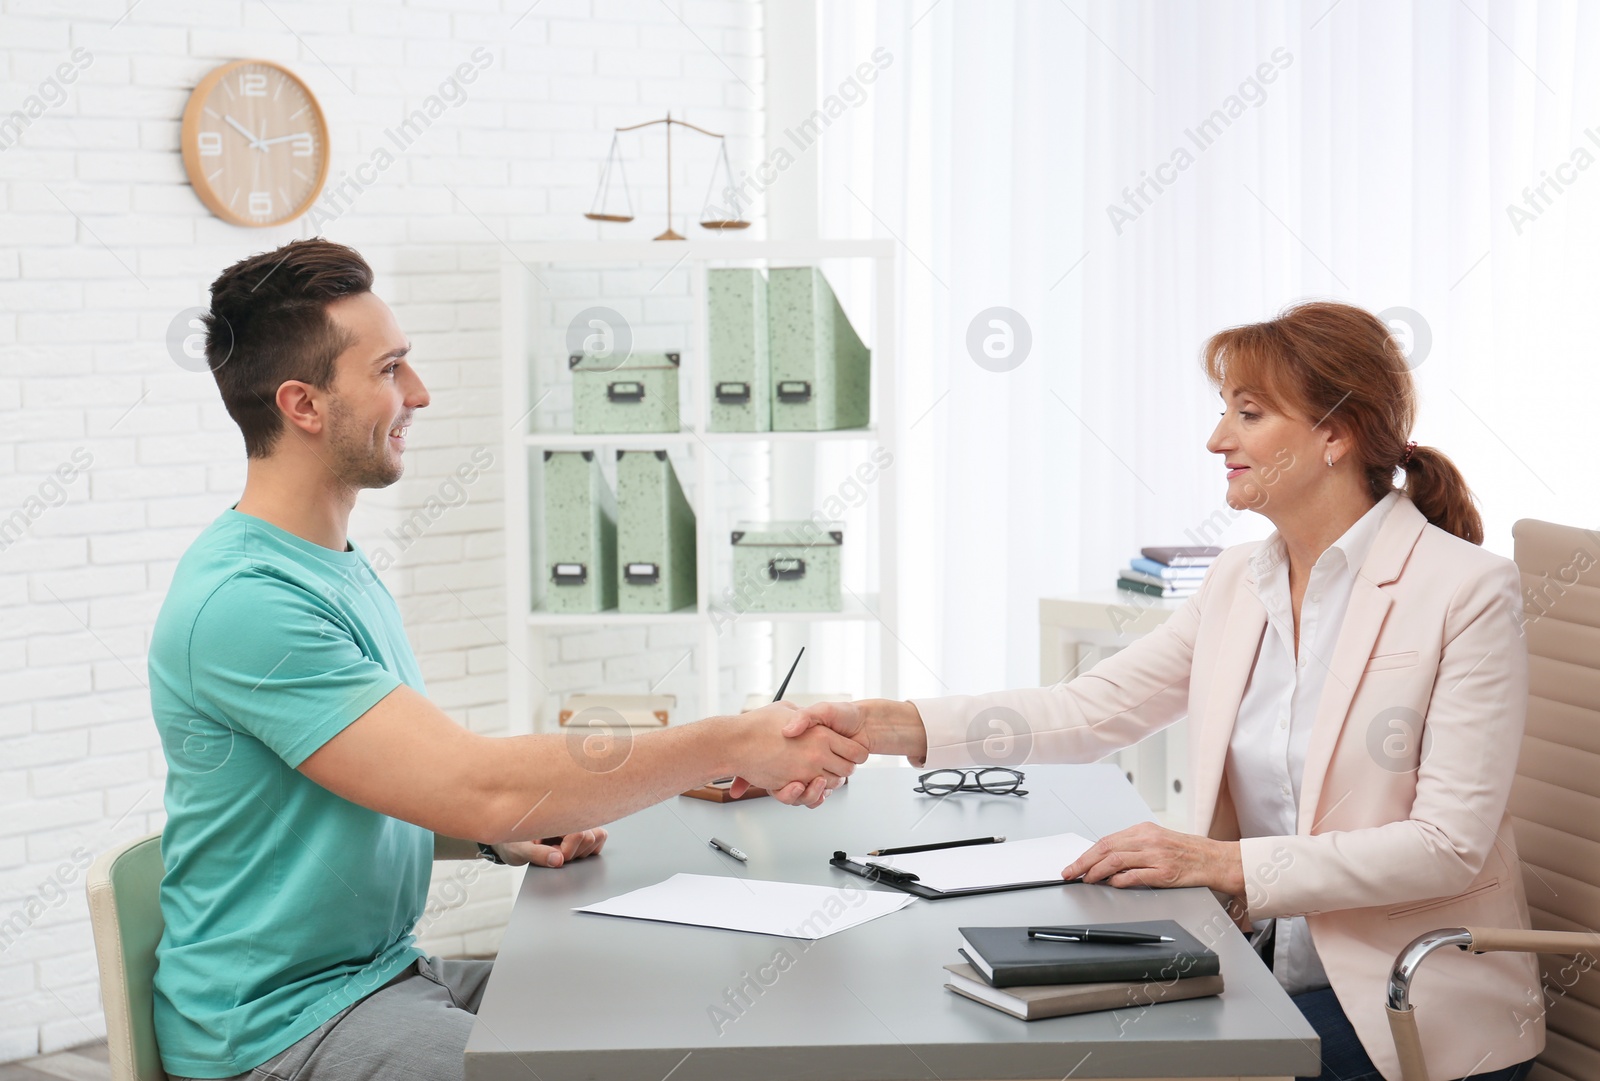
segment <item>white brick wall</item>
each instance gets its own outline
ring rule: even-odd
[[[312,86],[331,122],[333,153],[329,189],[368,158],[398,123],[481,45],[494,57],[461,104],[445,113],[322,232],[363,250],[411,340],[434,401],[414,428],[406,478],[392,490],[365,495],[351,529],[369,553],[386,546],[397,559],[389,575],[435,700],[460,720],[488,733],[506,727],[498,376],[498,267],[504,242],[598,235],[584,219],[612,127],[667,112],[727,133],[735,173],[760,159],[760,12],[757,3],[683,0],[326,0],[316,3],[275,0],[125,0],[0,0],[0,484],[0,520],[37,498],[41,511],[0,557],[0,1061],[74,1045],[104,1032],[82,888],[84,856],[160,827],[163,763],[144,688],[148,633],[179,554],[241,490],[243,447],[209,377],[177,367],[164,347],[168,323],[180,309],[205,304],[208,283],[229,262],[311,232],[303,222],[275,230],[241,230],[210,217],[187,186],[177,144],[188,89],[215,64],[244,56],[284,61]],[[507,875],[476,864],[442,864],[422,931],[429,948],[449,952],[492,952],[509,899]],[[678,628],[577,635],[553,645],[554,675],[565,686],[638,681],[637,658],[669,664],[689,646]],[[403,552],[391,534],[478,445],[493,452],[496,465]],[[665,201],[657,159],[629,162],[638,222],[607,228],[607,238],[657,233]],[[697,211],[713,148],[674,145],[680,232]],[[46,93],[51,104],[18,135],[2,127],[9,112]],[[60,95],[44,83],[77,49],[93,58]],[[58,489],[40,486],[75,454],[93,461]],[[21,912],[20,933],[4,929]]]

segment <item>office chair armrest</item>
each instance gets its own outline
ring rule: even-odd
[[[1457,927],[1429,932],[1413,940],[1397,957],[1392,968],[1388,988],[1388,1004],[1392,1011],[1409,1012],[1409,992],[1411,983],[1421,962],[1435,950],[1449,945],[1476,953],[1493,952],[1529,952],[1555,954],[1575,954],[1589,949],[1600,950],[1600,933],[1476,927]]]
[[[1401,1070],[1401,1081],[1430,1081],[1417,1027],[1414,1009],[1408,1006],[1401,1011],[1389,1006],[1387,1011],[1392,1037],[1394,1041]]]
[[[1575,954],[1587,950],[1600,950],[1600,933],[1475,927],[1464,928],[1472,938],[1470,948],[1474,953],[1493,952],[1529,952],[1562,955]]]
[[[1429,1081],[1413,1008],[1409,1002],[1410,985],[1422,961],[1435,950],[1449,946],[1478,953],[1491,952],[1528,952],[1558,954],[1574,954],[1591,949],[1600,950],[1600,933],[1571,932],[1483,927],[1458,927],[1433,931],[1417,937],[1397,956],[1390,974],[1387,998],[1387,1012],[1401,1067],[1402,1081]]]

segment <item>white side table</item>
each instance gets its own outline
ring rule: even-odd
[[[1074,678],[1163,623],[1185,601],[1154,598],[1111,587],[1064,598],[1041,598],[1039,605],[1040,635],[1040,680],[1046,686]],[[1104,760],[1117,763],[1163,825],[1176,830],[1192,831],[1192,812],[1189,798],[1187,718]]]

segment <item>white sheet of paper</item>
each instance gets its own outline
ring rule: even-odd
[[[887,856],[851,856],[852,861],[879,865],[917,874],[920,884],[943,891],[970,888],[983,888],[1059,878],[1061,872],[1094,843],[1074,833],[1065,833],[1046,837]]]
[[[847,886],[833,887],[719,876],[679,873],[660,883],[626,893],[573,911],[726,929],[812,940],[824,937],[896,911],[917,900],[913,895]]]

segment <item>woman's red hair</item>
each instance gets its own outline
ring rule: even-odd
[[[1477,545],[1483,543],[1482,521],[1465,480],[1451,460],[1436,448],[1417,446],[1407,456],[1407,446],[1416,413],[1416,391],[1407,359],[1387,326],[1373,314],[1351,305],[1318,301],[1292,305],[1271,321],[1225,329],[1208,340],[1202,354],[1206,374],[1215,385],[1249,390],[1270,404],[1319,425],[1332,420],[1350,434],[1374,499],[1393,491],[1395,469],[1405,470],[1404,492],[1432,524]]]

